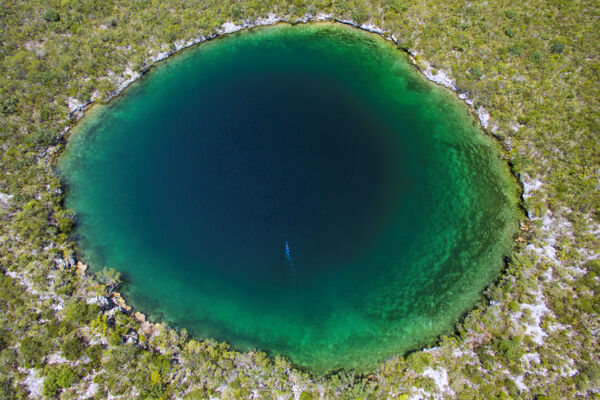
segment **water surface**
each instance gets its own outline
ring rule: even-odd
[[[116,100],[84,119],[72,135],[59,167],[68,189],[67,205],[79,213],[76,234],[82,257],[95,271],[106,265],[124,272],[130,280],[123,292],[131,303],[152,318],[166,320],[200,338],[224,339],[240,350],[259,349],[289,357],[295,363],[321,373],[340,368],[366,369],[389,356],[432,344],[440,334],[451,332],[458,318],[476,302],[481,291],[499,274],[516,226],[516,188],[495,144],[480,129],[461,103],[446,91],[432,85],[410,67],[402,53],[378,37],[341,25],[315,24],[258,29],[211,41],[161,64]]]

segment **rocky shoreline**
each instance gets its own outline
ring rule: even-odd
[[[293,21],[289,15],[281,16],[271,14],[266,18],[261,18],[238,25],[231,22],[224,22],[217,32],[207,36],[200,36],[187,41],[179,41],[174,43],[172,49],[152,55],[145,63],[141,71],[135,71],[128,65],[123,74],[117,78],[118,88],[112,92],[106,102],[110,101],[121,94],[127,87],[140,78],[159,62],[181,51],[214,39],[243,30],[259,27],[273,26],[281,23],[294,25],[299,24],[321,22],[339,23],[352,26],[358,29],[375,34],[400,46],[397,38],[388,31],[371,24],[359,24],[350,19],[337,19],[331,14],[322,14],[308,15]],[[405,47],[397,47],[402,51],[406,53],[413,66],[429,80],[454,92],[457,96],[479,120],[482,127],[487,130],[490,125],[490,115],[484,107],[474,108],[474,101],[465,93],[459,91],[449,72],[441,70],[435,71],[427,61],[418,62],[416,57],[417,53]],[[73,98],[68,99],[69,115],[70,120],[74,123],[83,117],[85,111],[99,100],[99,93],[95,92],[89,100],[84,103],[79,102]],[[61,137],[71,129],[71,125],[62,132]],[[503,142],[505,148],[509,148],[508,144]]]
[[[0,195],[0,213],[3,219],[2,306],[0,398],[45,398],[45,391],[66,398],[129,398],[145,396],[157,388],[155,398],[275,398],[282,399],[373,398],[426,399],[465,398],[589,398],[600,393],[598,294],[600,224],[594,195],[597,191],[599,156],[592,150],[597,143],[598,89],[595,73],[598,31],[589,15],[596,15],[594,2],[571,2],[568,7],[546,2],[365,2],[303,3],[261,2],[116,2],[95,7],[79,7],[65,3],[13,2],[3,20],[5,97],[0,107],[5,127],[2,141],[4,177]],[[73,241],[63,234],[74,215],[64,208],[64,189],[52,167],[69,138],[66,134],[75,124],[93,121],[105,103],[167,56],[200,42],[201,34],[214,38],[236,30],[262,25],[315,21],[318,13],[328,22],[370,21],[396,37],[413,64],[428,79],[453,91],[479,121],[507,150],[504,156],[523,186],[522,203],[531,219],[521,229],[528,243],[518,242],[503,274],[482,293],[482,302],[463,316],[454,334],[439,339],[431,348],[389,358],[364,375],[356,371],[339,371],[321,378],[276,357],[260,351],[241,353],[213,340],[195,341],[176,328],[165,326],[150,337],[144,335],[134,309],[125,315],[118,303],[96,273],[80,273]],[[83,344],[84,354],[70,358],[61,347],[68,343]],[[487,118],[479,105],[484,104],[491,117]],[[56,389],[59,373],[64,387]],[[79,120],[87,108],[87,119]]]
[[[216,33],[206,36],[201,36],[187,41],[176,42],[171,50],[152,55],[146,62],[140,72],[133,71],[129,65],[123,75],[117,78],[118,89],[111,93],[106,102],[110,101],[117,97],[133,83],[139,79],[158,63],[181,51],[220,37],[247,29],[285,24],[326,23],[339,23],[351,26],[364,31],[376,34],[398,46],[398,40],[389,32],[371,24],[360,24],[348,19],[337,19],[330,14],[306,15],[302,18],[292,21],[289,16],[278,16],[271,14],[266,18],[260,18],[252,22],[246,22],[240,25],[229,22],[224,23]],[[466,94],[459,91],[448,73],[442,70],[434,71],[428,62],[417,61],[417,55],[407,48],[398,48],[406,53],[411,64],[430,81],[451,90],[459,99],[466,103],[470,112],[477,117],[484,130],[489,127],[489,113],[482,107],[476,110],[473,102]],[[148,320],[146,315],[133,309],[119,292],[113,292],[107,297],[98,297],[87,301],[95,303],[106,312],[111,313],[113,309],[130,315],[142,325],[138,331],[138,337],[143,334],[149,337],[167,327],[161,323],[153,323]],[[73,98],[68,100],[70,112],[69,117],[73,123],[60,134],[64,136],[79,121],[92,106],[98,103],[99,95],[94,93],[91,99],[81,105]],[[88,267],[80,261],[74,259],[72,264],[76,266],[77,273],[86,274]],[[507,144],[502,142],[504,149],[508,148]]]

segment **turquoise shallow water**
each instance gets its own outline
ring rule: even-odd
[[[517,227],[516,186],[495,144],[481,132],[473,118],[453,95],[425,81],[392,45],[375,36],[342,25],[316,24],[265,28],[236,34],[201,45],[160,65],[109,105],[96,110],[76,127],[58,167],[67,187],[67,206],[78,212],[76,235],[82,257],[96,271],[106,265],[122,271],[128,280],[123,292],[132,304],[156,319],[165,320],[200,337],[227,341],[238,350],[259,349],[286,356],[299,365],[320,373],[348,367],[363,370],[390,356],[432,344],[439,335],[450,333],[460,316],[476,303],[482,290],[498,275],[512,247],[512,235]]]

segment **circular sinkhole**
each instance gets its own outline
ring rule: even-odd
[[[339,24],[312,24],[296,26],[278,26],[237,33],[202,45],[161,64],[114,101],[96,110],[77,126],[58,165],[67,188],[67,207],[77,211],[78,223],[75,234],[81,256],[95,271],[106,265],[121,271],[129,278],[123,292],[132,304],[155,320],[166,320],[198,337],[227,341],[237,350],[259,349],[288,357],[298,365],[320,373],[342,368],[365,369],[386,358],[432,344],[440,334],[450,334],[461,315],[476,303],[482,290],[499,275],[517,226],[516,186],[498,147],[480,129],[459,99],[425,80],[395,47],[377,36]]]

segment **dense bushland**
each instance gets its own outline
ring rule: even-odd
[[[270,1],[106,0],[6,1],[0,4],[0,221],[0,398],[25,398],[29,392],[50,398],[103,398],[107,395],[146,398],[290,398],[293,392],[301,398],[407,398],[409,394],[455,398],[582,398],[600,390],[598,331],[599,287],[598,237],[599,119],[600,38],[597,24],[599,7],[594,1],[526,0],[516,3],[494,0],[485,2],[388,0],[372,1]],[[442,70],[454,79],[456,90],[473,100],[472,110],[490,112],[488,131],[502,141],[514,171],[525,183],[524,205],[529,215],[503,278],[487,291],[480,307],[468,314],[454,337],[441,338],[438,347],[385,361],[368,377],[345,371],[326,377],[313,377],[292,367],[287,361],[258,351],[242,354],[219,342],[188,340],[186,333],[142,320],[111,294],[118,286],[118,274],[107,270],[96,279],[76,268],[73,243],[67,237],[77,217],[62,205],[63,189],[52,167],[52,158],[64,147],[64,130],[74,122],[72,108],[91,100],[109,100],[130,72],[142,72],[156,56],[188,40],[214,34],[225,21],[250,22],[271,13],[293,22],[309,14],[332,13],[332,17],[377,25],[398,39],[399,46],[411,52],[418,67],[434,75]]]

